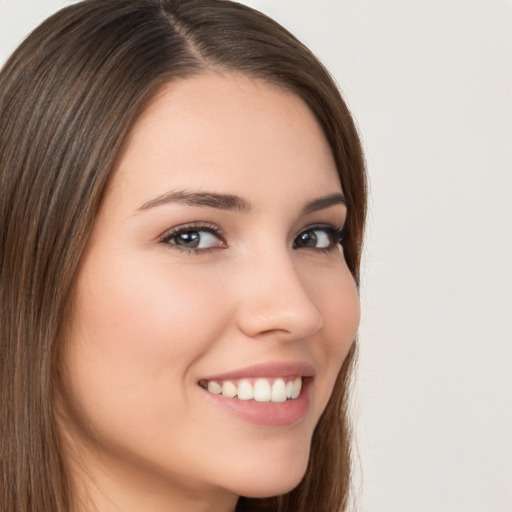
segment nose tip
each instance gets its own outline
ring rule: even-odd
[[[239,314],[239,327],[247,336],[257,337],[271,334],[281,340],[290,341],[303,339],[313,335],[323,327],[323,318],[321,313],[307,289],[303,281],[294,268],[287,268],[266,276],[259,277],[255,272],[253,276],[253,285],[245,289],[244,293],[245,297],[240,303]]]
[[[300,315],[288,308],[285,311],[283,307],[278,315],[274,312],[258,313],[251,314],[246,321],[241,324],[241,328],[244,333],[251,337],[256,337],[271,334],[285,341],[290,341],[303,339],[313,335],[321,329],[323,323],[319,313],[305,314]]]

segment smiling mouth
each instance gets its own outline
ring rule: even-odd
[[[229,398],[247,401],[252,400],[259,402],[268,402],[281,403],[289,400],[293,400],[299,397],[302,389],[302,377],[291,378],[287,377],[285,378],[263,378],[249,379],[227,380],[203,380],[199,381],[199,385],[210,393],[223,396]]]

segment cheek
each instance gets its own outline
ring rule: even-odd
[[[316,278],[308,280],[309,295],[323,316],[323,330],[326,336],[328,350],[342,354],[348,351],[358,329],[360,318],[360,304],[358,291],[354,279],[344,261],[336,265],[322,269],[317,269],[309,274]]]
[[[351,275],[347,271],[347,275],[342,276],[338,281],[335,281],[335,287],[331,288],[329,293],[324,293],[320,299],[324,312],[325,329],[329,332],[330,345],[329,349],[343,360],[351,345],[356,335],[360,320],[360,304],[358,292],[354,281]]]
[[[218,287],[212,278],[197,272],[177,272],[170,268],[162,268],[157,265],[146,268],[142,265],[136,265],[131,273],[130,267],[116,268],[100,278],[94,270],[84,272],[78,284],[76,330],[84,342],[97,346],[104,353],[128,360],[132,357],[141,361],[154,359],[164,367],[170,358],[175,364],[207,347],[209,340],[223,326],[223,316],[218,299]]]
[[[360,304],[358,291],[353,278],[346,266],[340,271],[330,273],[330,277],[323,280],[321,286],[314,286],[311,291],[316,305],[322,313],[323,323],[322,336],[319,343],[312,345],[312,349],[316,351],[318,360],[323,362],[320,370],[327,378],[323,381],[318,380],[323,390],[319,395],[324,398],[323,403],[319,405],[319,409],[323,410],[332,391],[335,381],[343,363],[354,341],[360,321]]]
[[[146,266],[129,262],[106,265],[103,259],[101,268],[86,263],[81,271],[76,290],[74,314],[69,335],[64,346],[64,360],[69,394],[73,403],[82,408],[84,417],[97,417],[103,421],[116,417],[133,422],[133,411],[138,409],[148,422],[162,421],[169,409],[178,407],[186,398],[188,387],[181,385],[189,379],[188,368],[205,353],[216,336],[224,327],[227,316],[218,300],[218,285],[200,272],[174,272],[157,264]]]

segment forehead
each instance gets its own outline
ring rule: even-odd
[[[342,191],[330,148],[321,128],[307,105],[297,96],[283,88],[238,74],[205,74],[172,82],[161,88],[138,119],[127,139],[115,170],[111,187],[133,188],[137,195],[162,193],[163,189],[218,189],[224,193],[259,195],[262,191],[267,193],[269,186],[284,187],[290,192],[316,196],[335,189]]]

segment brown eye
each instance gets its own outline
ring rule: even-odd
[[[184,247],[191,248],[198,248],[201,243],[201,236],[200,232],[196,231],[186,231],[188,232],[183,232],[176,235],[170,240],[170,242]]]
[[[301,232],[295,239],[293,245],[294,248],[302,248],[325,249],[332,248],[341,244],[341,230],[331,227],[316,227],[312,228],[309,228]]]
[[[179,227],[167,234],[161,239],[161,243],[176,247],[177,248],[189,249],[197,251],[201,251],[216,248],[225,248],[227,245],[218,231],[214,227],[198,226],[182,226],[184,227]]]
[[[295,245],[298,247],[316,247],[318,242],[318,237],[315,230],[310,230],[300,234],[295,241]]]

